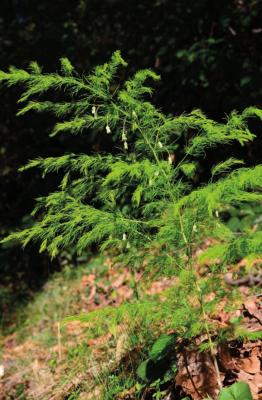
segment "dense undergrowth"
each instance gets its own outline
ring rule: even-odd
[[[33,225],[4,239],[3,243],[11,241],[20,242],[24,246],[31,241],[40,243],[40,252],[48,251],[53,258],[70,246],[80,254],[95,243],[115,261],[128,268],[132,295],[124,302],[66,319],[65,323],[79,321],[86,326],[90,340],[96,340],[111,332],[113,343],[105,348],[106,355],[88,353],[88,363],[92,362],[89,379],[102,387],[97,398],[109,400],[114,398],[159,399],[169,395],[166,387],[178,373],[179,360],[173,355],[181,348],[195,348],[211,360],[212,375],[215,379],[211,389],[201,388],[196,391],[196,399],[209,395],[216,399],[223,386],[217,355],[219,347],[231,340],[258,340],[261,336],[261,330],[250,331],[241,323],[242,317],[230,319],[223,326],[214,318],[223,308],[228,314],[239,307],[240,294],[226,283],[224,276],[232,265],[244,258],[249,261],[239,273],[245,275],[251,271],[255,279],[259,273],[257,262],[262,252],[261,220],[251,211],[251,223],[238,216],[238,210],[247,210],[251,203],[258,207],[261,201],[262,166],[244,167],[243,161],[232,157],[213,165],[208,182],[201,181],[199,172],[204,166],[205,155],[210,149],[235,144],[243,146],[255,137],[248,127],[248,118],[262,118],[262,111],[255,107],[246,108],[241,114],[234,111],[228,116],[225,123],[218,123],[208,118],[199,109],[179,116],[166,116],[144,97],[151,95],[152,89],[144,84],[147,79],[158,80],[158,76],[150,70],[139,71],[125,83],[116,81],[117,70],[126,65],[119,52],[115,52],[109,63],[97,67],[90,76],[81,76],[76,73],[68,59],[61,59],[61,74],[44,74],[36,62],[31,62],[29,72],[12,67],[8,73],[0,72],[0,80],[10,85],[21,84],[26,87],[18,103],[26,103],[18,114],[22,115],[28,111],[51,112],[60,120],[54,127],[51,136],[64,133],[77,134],[110,135],[113,149],[111,153],[71,154],[30,161],[22,170],[34,167],[40,168],[44,176],[52,172],[63,173],[62,181],[57,191],[38,199],[33,214],[35,221]],[[173,284],[156,294],[147,294],[147,290],[156,279],[166,279]],[[212,245],[197,258],[197,251],[207,237]],[[177,384],[172,392],[180,399],[186,395]],[[109,360],[114,345],[119,356]],[[202,260],[210,260],[201,268],[197,267]],[[62,101],[57,101],[57,91],[61,91]],[[227,225],[225,216],[232,215]],[[54,96],[46,100],[53,90]]]

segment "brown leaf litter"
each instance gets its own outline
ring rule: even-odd
[[[62,400],[83,382],[93,379],[94,371],[87,366],[86,371],[76,371],[71,372],[66,360],[67,353],[78,343],[84,342],[92,349],[95,356],[94,366],[101,369],[103,365],[103,350],[112,338],[112,333],[106,333],[95,339],[87,339],[84,324],[76,320],[67,324],[66,330],[62,335],[62,344],[58,342],[46,348],[37,340],[29,338],[19,343],[15,333],[4,338],[3,347],[3,357],[0,363],[3,367],[4,373],[0,380],[0,400],[15,399],[18,388],[22,388],[27,399],[34,400]],[[245,341],[230,341],[226,344],[218,346],[216,355],[222,384],[227,386],[239,380],[247,382],[250,386],[254,400],[262,400],[261,351],[261,341]],[[84,275],[76,288],[77,300],[74,308],[80,312],[87,312],[101,308],[108,305],[118,305],[132,297],[131,275],[127,268],[115,269],[109,261],[109,270],[100,279],[93,273]],[[181,387],[184,393],[194,400],[199,400],[208,395],[216,400],[219,389],[217,375],[213,360],[208,352],[199,352],[196,347],[187,346],[177,352],[177,362],[178,372],[175,378],[175,385]],[[261,331],[261,297],[250,295],[250,289],[244,284],[241,289],[245,299],[239,309],[229,313],[223,311],[223,302],[217,314],[212,317],[214,322],[223,327],[229,327],[231,317],[242,317],[245,328],[252,332]],[[127,333],[125,327],[119,326],[115,348],[110,350],[116,363],[123,361],[126,356]],[[177,283],[176,279],[163,278],[153,283],[147,290],[148,294],[159,294],[169,287]],[[97,384],[90,392],[84,390],[79,398],[88,400],[99,399],[103,388]],[[57,322],[53,323],[52,330],[55,338],[57,334]],[[61,361],[52,366],[52,360],[57,359],[60,353]],[[204,335],[198,339],[198,344],[205,342],[206,338]],[[62,376],[67,376],[67,381],[61,385]],[[138,272],[134,279],[139,280],[140,276]],[[172,397],[170,393],[166,396]]]

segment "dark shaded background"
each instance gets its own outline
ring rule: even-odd
[[[210,118],[221,119],[234,108],[240,110],[250,105],[259,105],[261,96],[262,2],[258,0],[222,0],[218,1],[202,0],[187,1],[183,0],[55,0],[2,0],[0,14],[0,68],[6,70],[10,64],[25,68],[30,60],[36,60],[48,71],[54,71],[58,66],[58,59],[66,55],[80,71],[88,71],[96,64],[105,62],[114,50],[119,49],[129,64],[127,74],[141,68],[153,68],[162,76],[154,100],[164,111],[176,114],[200,107]],[[67,151],[78,152],[86,148],[88,152],[96,145],[89,137],[76,138],[70,136],[50,139],[47,134],[53,121],[51,117],[31,114],[25,117],[16,118],[18,89],[1,88],[0,131],[0,163],[0,203],[1,235],[30,223],[29,214],[32,208],[34,198],[55,188],[56,176],[42,181],[37,172],[18,174],[17,168],[36,156],[59,155]],[[0,257],[0,305],[6,314],[10,310],[10,306],[23,299],[42,284],[51,272],[60,267],[60,261],[51,262],[45,255],[39,255],[32,246],[25,250],[3,247]],[[251,164],[261,159],[261,140],[258,139],[245,153],[246,160]]]

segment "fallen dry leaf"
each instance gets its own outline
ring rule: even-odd
[[[252,394],[253,400],[261,400],[261,397],[259,393],[260,390],[257,384],[258,377],[256,381],[254,379],[254,375],[246,373],[245,371],[240,371],[237,379],[239,381],[243,381],[247,383],[250,387],[251,392]]]
[[[236,364],[236,362],[235,360],[230,353],[229,349],[227,345],[228,344],[224,344],[219,347],[219,352],[218,350],[219,357],[219,361],[224,371],[233,370],[234,370],[238,371],[239,369]]]
[[[90,274],[88,275],[84,275],[81,280],[81,285],[84,287],[93,285],[95,281],[96,277],[96,275],[94,274]]]
[[[209,395],[213,398],[217,398],[219,390],[215,368],[209,354],[204,352],[200,353],[197,351],[184,350],[182,354],[180,354],[177,361],[178,373],[175,379],[177,385],[181,386],[187,395],[191,395],[194,400],[200,400]]]
[[[255,348],[254,348],[249,356],[245,358],[239,359],[241,360],[237,361],[237,366],[238,364],[240,371],[241,369],[244,371],[248,373],[253,374],[260,372],[260,359],[261,353],[260,355],[257,347]]]

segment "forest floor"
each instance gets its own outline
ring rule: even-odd
[[[124,324],[109,332],[104,332],[95,340],[88,333],[88,327],[82,322],[75,320],[63,323],[65,317],[100,309],[108,305],[116,306],[133,297],[133,287],[131,276],[126,267],[113,264],[109,257],[97,257],[86,264],[75,268],[68,266],[51,278],[30,304],[18,313],[10,332],[1,337],[0,372],[0,400],[18,399],[23,400],[71,400],[80,399],[87,400],[100,399],[105,387],[103,368],[114,370],[116,363],[125,363],[128,351],[125,347],[129,327]],[[216,372],[212,361],[208,353],[198,351],[180,343],[177,349],[176,359],[177,371],[164,386],[158,398],[154,388],[149,388],[144,399],[200,399],[205,397],[204,392],[216,399],[218,393]],[[250,386],[254,400],[262,399],[261,352],[261,341],[248,339],[241,341],[233,340],[218,347],[217,356],[221,382],[226,386],[237,381],[246,381]],[[221,325],[227,326],[231,317],[243,317],[242,324],[252,332],[261,331],[261,303],[262,297],[259,293],[259,284],[255,289],[247,279],[238,283],[242,298],[237,309],[229,313],[224,312],[222,306],[215,318]],[[176,279],[165,279],[154,281],[146,292],[150,294],[160,293],[172,285],[176,285]],[[110,398],[113,399],[134,399],[132,387]],[[195,339],[201,344],[203,337]],[[136,279],[141,279],[138,273]]]

